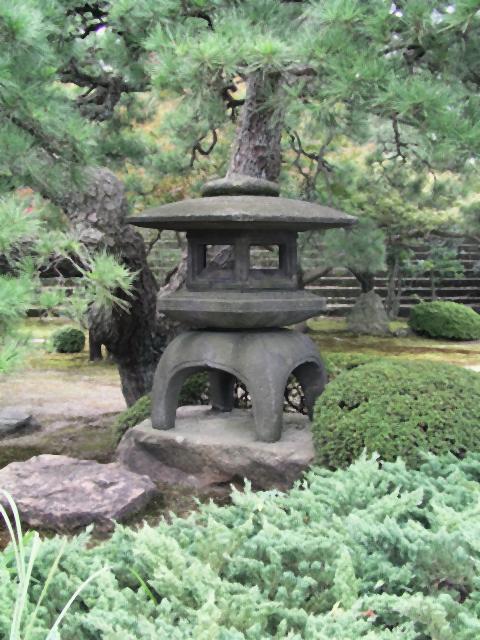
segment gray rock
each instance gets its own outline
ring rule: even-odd
[[[389,328],[389,319],[384,307],[381,297],[372,290],[367,293],[362,293],[349,313],[347,317],[347,327],[352,333],[370,335],[387,335],[390,333]]]
[[[12,462],[24,461],[41,454],[47,454],[64,455],[102,462],[110,462],[120,439],[121,435],[114,418],[105,417],[100,421],[91,422],[79,417],[72,424],[58,428],[53,425],[43,425],[32,433],[29,428],[23,429],[8,437],[0,438],[0,469]]]
[[[127,431],[118,448],[118,459],[133,471],[146,473],[153,481],[202,489],[249,479],[255,488],[266,489],[274,488],[287,489],[313,462],[314,452],[309,422],[306,416],[290,413],[284,414],[284,426],[281,440],[274,443],[266,443],[256,440],[254,422],[251,411],[235,409],[227,416],[206,406],[187,406],[178,408],[175,428],[167,431],[153,429],[149,419]]]
[[[114,521],[122,521],[142,509],[156,493],[155,485],[148,477],[134,473],[117,463],[103,464],[92,461],[74,459],[66,456],[44,454],[23,462],[13,462],[0,471],[0,488],[9,492],[15,500],[23,521],[30,526],[60,531],[74,529],[94,523],[111,527]]]
[[[0,438],[15,435],[20,432],[25,433],[39,427],[39,426],[33,419],[31,414],[27,411],[21,408],[15,407],[6,407],[4,408],[0,408]]]

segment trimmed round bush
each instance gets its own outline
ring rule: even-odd
[[[323,358],[327,372],[329,381],[335,378],[344,371],[353,369],[357,367],[372,362],[378,362],[383,357],[375,355],[359,353],[339,352],[333,352],[324,355]]]
[[[423,302],[416,305],[411,309],[409,321],[409,325],[414,332],[434,338],[444,338],[458,340],[475,340],[480,339],[480,315],[471,308],[465,305],[448,301],[435,301],[431,302]]]
[[[59,329],[52,334],[52,343],[55,351],[61,353],[78,353],[84,350],[85,342],[85,335],[82,331],[74,327],[64,327]]]
[[[317,401],[312,429],[317,462],[330,468],[346,467],[366,450],[368,454],[378,453],[383,460],[393,461],[400,455],[411,467],[417,467],[423,460],[422,452],[429,451],[435,454],[451,453],[460,458],[468,451],[480,451],[480,374],[456,366],[426,362],[379,360],[342,373],[330,383]]]

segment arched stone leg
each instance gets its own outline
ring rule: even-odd
[[[152,394],[152,410],[151,419],[153,428],[163,430],[174,428],[179,395],[183,385],[187,378],[198,369],[187,368],[178,370],[173,373],[169,371],[167,367],[162,367],[162,362],[161,360],[155,376],[155,378]]]
[[[177,336],[166,349],[157,368],[152,395],[152,427],[159,429],[169,429],[174,427],[179,393],[184,382],[190,374],[206,369],[210,374],[212,407],[224,411],[231,411],[233,404],[233,386],[235,378],[243,381],[251,394],[257,439],[261,441],[272,442],[279,440],[282,432],[284,391],[290,374],[294,373],[304,389],[308,411],[311,417],[316,398],[323,390],[326,378],[323,365],[315,345],[308,337],[293,331],[278,329],[279,330],[226,332],[216,331],[192,331]]]
[[[218,370],[209,370],[208,375],[209,379],[210,397],[210,401],[213,409],[223,412],[228,412],[232,411],[234,404],[234,395],[235,377],[226,371]]]
[[[297,379],[303,389],[305,405],[310,421],[313,417],[313,412],[316,399],[320,396],[324,389],[327,381],[327,376],[325,367],[319,359],[314,362],[306,362],[297,367],[292,373]]]

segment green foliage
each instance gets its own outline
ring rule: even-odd
[[[11,554],[14,561],[14,572],[19,580],[13,590],[14,601],[11,614],[11,622],[9,632],[9,640],[31,640],[37,621],[37,616],[47,595],[65,549],[66,541],[62,541],[43,583],[38,585],[40,588],[37,601],[34,608],[28,606],[28,593],[31,588],[32,578],[36,561],[42,544],[38,533],[33,531],[23,536],[19,511],[10,494],[4,491],[0,491],[3,500],[8,506],[12,519],[0,502],[0,512],[10,537],[10,546],[4,554],[7,558]],[[49,629],[45,630],[46,634],[46,640],[60,640],[58,630],[73,603],[83,590],[105,570],[102,569],[89,577],[75,589],[74,593],[63,607]],[[27,556],[27,543],[30,547]]]
[[[32,637],[43,640],[65,601],[65,596],[104,565],[111,567],[83,590],[61,628],[62,640],[128,640],[168,638],[172,640],[283,640],[424,640],[474,640],[480,633],[479,545],[480,455],[468,454],[464,460],[430,457],[419,470],[407,470],[401,461],[380,465],[373,459],[362,458],[345,471],[311,470],[289,493],[233,491],[231,506],[202,505],[196,514],[137,529],[118,527],[110,540],[92,546],[87,536],[42,540],[25,604],[26,612],[31,612],[59,549],[65,548],[47,593],[38,611]],[[17,581],[10,547],[0,555],[0,637],[8,637]],[[25,541],[27,556],[33,541]]]
[[[329,467],[345,467],[358,457],[365,448],[369,454],[377,452],[383,460],[394,460],[400,455],[410,466],[419,466],[426,451],[438,454],[449,452],[461,457],[468,451],[480,451],[480,376],[476,373],[455,366],[435,363],[380,360],[363,365],[343,373],[330,383],[317,401],[312,429],[317,461]]]
[[[449,301],[434,301],[432,302],[422,302],[414,306],[410,311],[409,326],[416,332],[434,338],[444,338],[458,340],[480,340],[480,315],[468,306]]]
[[[357,353],[348,353],[341,352],[337,353],[329,353],[323,356],[324,363],[326,367],[329,381],[335,378],[341,373],[371,362],[376,362],[380,360],[379,356]]]
[[[151,409],[151,397],[147,395],[140,398],[132,405],[118,415],[116,421],[116,425],[119,429],[119,433],[122,434],[130,428],[138,424],[144,420],[150,417]]]
[[[179,398],[179,406],[186,405],[191,405],[204,404],[208,403],[208,394],[209,390],[208,377],[206,372],[200,372],[189,377],[185,382],[181,390]]]
[[[78,353],[84,350],[85,344],[85,336],[83,331],[74,327],[63,327],[53,332],[51,339],[54,350],[59,353]]]
[[[300,249],[303,255],[315,253],[317,266],[322,265],[326,268],[344,267],[350,270],[353,275],[359,278],[360,282],[364,279],[372,276],[386,268],[385,257],[386,257],[385,234],[371,219],[365,217],[359,219],[358,223],[348,230],[342,229],[331,229],[322,234],[317,232],[302,235]]]
[[[30,308],[40,306],[47,313],[61,305],[63,312],[81,323],[89,306],[94,304],[102,309],[104,313],[110,313],[115,305],[128,312],[135,274],[116,261],[114,256],[104,252],[92,253],[85,248],[74,238],[58,230],[49,230],[42,218],[43,209],[41,200],[12,196],[0,198],[0,255],[5,263],[4,272],[0,272],[0,373],[7,373],[20,363],[26,350],[25,338],[18,334],[17,327]],[[39,268],[55,258],[64,257],[73,262],[72,255],[78,257],[77,269],[83,274],[81,281],[71,297],[66,297],[61,291],[42,288],[39,276]],[[73,352],[69,349],[82,350],[85,338],[81,332],[83,343],[79,346],[80,339],[73,336],[74,329],[71,336],[67,337],[60,347],[64,352]]]

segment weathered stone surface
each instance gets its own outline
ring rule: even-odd
[[[5,437],[27,432],[39,428],[39,426],[32,417],[31,413],[19,407],[5,407],[0,409],[0,439]]]
[[[157,299],[157,311],[195,328],[260,329],[290,325],[320,314],[326,307],[326,299],[304,290],[294,291],[244,291],[240,293],[236,291],[197,291],[180,290],[172,294]]]
[[[150,228],[180,230],[203,229],[242,229],[256,227],[264,229],[291,229],[297,231],[350,226],[356,222],[356,218],[334,209],[309,202],[285,198],[266,196],[214,196],[183,200],[147,210],[139,216],[129,218],[128,222],[137,226]]]
[[[95,523],[105,526],[112,525],[114,521],[122,521],[142,509],[156,493],[155,485],[147,476],[135,474],[117,463],[103,465],[96,462],[46,454],[34,457],[27,461],[12,463],[0,471],[0,487],[12,495],[23,519],[29,526],[57,530],[69,530]]]
[[[227,177],[211,180],[206,183],[202,189],[202,196],[239,195],[253,195],[278,196],[280,191],[278,183],[263,179],[241,174],[229,174]]]
[[[175,428],[167,431],[160,431],[152,428],[150,419],[127,431],[118,448],[118,460],[134,471],[144,473],[157,482],[203,488],[249,479],[255,488],[275,488],[286,489],[313,463],[314,453],[308,417],[298,414],[285,414],[282,439],[275,443],[266,443],[256,440],[253,417],[251,411],[235,409],[226,417],[221,413],[204,406],[188,406],[178,408]]]
[[[120,438],[120,434],[114,418],[105,418],[100,422],[91,424],[79,419],[77,423],[55,429],[42,427],[34,432],[25,434],[21,432],[14,437],[6,437],[0,440],[0,469],[12,462],[27,460],[33,456],[45,453],[52,454],[60,454],[104,462],[110,462]]]
[[[384,307],[381,297],[372,290],[367,293],[362,293],[351,310],[347,317],[347,326],[348,330],[356,334],[377,335],[385,335],[389,334],[389,319]]]
[[[283,329],[257,331],[191,331],[183,333],[170,342],[163,354],[156,370],[152,392],[152,426],[157,429],[170,429],[174,427],[179,394],[184,382],[194,373],[204,370],[210,371],[210,400],[213,407],[227,413],[233,409],[233,388],[235,379],[245,384],[251,396],[257,439],[266,442],[275,442],[281,439],[285,390],[290,375],[294,375],[303,389],[305,406],[311,418],[315,401],[322,392],[326,383],[326,371],[315,344],[309,337],[294,331]]]

